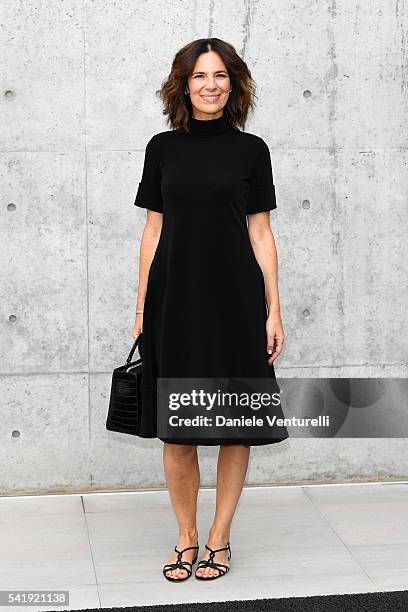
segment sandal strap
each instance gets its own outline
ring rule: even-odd
[[[180,551],[176,548],[178,547],[176,545],[174,550],[178,553],[177,563],[180,563],[182,558],[183,553],[188,550],[196,550],[196,552],[193,560],[192,563],[195,563],[198,553],[199,546],[197,544],[196,546],[188,547]],[[191,566],[192,564],[186,561],[182,563],[189,563]]]
[[[224,574],[229,570],[229,566],[223,565],[225,564],[218,563],[208,559],[209,560],[201,560],[197,565],[197,566],[196,570],[207,567],[218,570],[219,571],[223,574]]]
[[[176,544],[174,551],[178,553],[178,558],[176,562],[166,564],[163,569],[163,572],[169,571],[175,569],[182,569],[186,571],[190,576],[192,573],[192,564],[196,562],[199,546],[198,543],[196,546],[188,547],[180,551],[178,549]],[[191,562],[186,561],[182,561],[182,557],[183,553],[188,550],[197,550],[192,563]],[[185,565],[191,566],[186,568]]]
[[[226,547],[224,547],[217,549],[213,549],[206,544],[206,549],[210,551],[209,559],[205,560],[205,559],[200,560],[197,566],[196,570],[202,568],[209,567],[217,570],[221,573],[224,574],[229,570],[229,566],[214,561],[214,557],[216,553],[221,551],[228,550],[228,560],[232,559],[231,558],[231,554],[230,543],[228,542]]]
[[[163,569],[164,572],[173,570],[174,569],[182,569],[186,571],[190,576],[192,572],[192,564],[186,561],[181,561],[183,562],[178,562],[166,564]],[[185,564],[187,564],[191,567],[185,567]]]
[[[205,544],[205,548],[210,551],[210,559],[211,561],[214,557],[216,552],[222,551],[224,550],[228,550],[228,560],[232,559],[231,558],[231,552],[230,543],[228,542],[226,547],[215,549],[210,548],[207,544]]]
[[[184,549],[180,551],[177,549],[177,545],[176,545],[174,550],[179,554],[183,554],[185,551],[193,549],[199,549],[199,545],[189,547],[185,548]]]

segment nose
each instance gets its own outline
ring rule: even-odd
[[[213,76],[209,76],[206,84],[205,89],[206,91],[213,92],[217,89],[217,85]]]

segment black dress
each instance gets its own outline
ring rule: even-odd
[[[142,381],[143,405],[140,437],[157,437],[156,392],[157,377],[271,377],[275,378],[274,367],[267,363],[267,344],[265,324],[267,314],[263,274],[253,251],[247,227],[246,214],[276,209],[275,193],[269,149],[263,138],[240,130],[230,124],[226,115],[210,120],[190,119],[191,133],[180,128],[155,134],[146,145],[143,171],[134,204],[163,214],[161,235],[149,271],[144,307],[142,345],[143,370]],[[230,444],[263,445],[279,442],[289,437],[285,427],[282,437],[242,439],[160,439],[167,442],[207,445]]]

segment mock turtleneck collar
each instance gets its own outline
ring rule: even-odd
[[[232,127],[228,120],[227,116],[224,114],[219,117],[215,119],[203,120],[190,117],[189,120],[190,133],[196,136],[201,136],[206,137],[221,133],[228,130],[232,128]]]

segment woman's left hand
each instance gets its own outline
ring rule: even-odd
[[[267,345],[267,351],[270,355],[268,358],[268,365],[271,365],[272,363],[281,352],[285,337],[284,334],[280,312],[269,312],[266,323]]]

